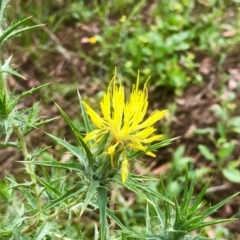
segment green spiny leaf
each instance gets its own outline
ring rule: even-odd
[[[49,83],[45,84],[44,84],[37,87],[33,87],[33,88],[29,90],[24,92],[21,94],[11,102],[11,108],[15,107],[16,105],[17,104],[18,104],[20,100],[33,93],[39,90],[40,89],[45,87],[49,85]]]
[[[92,179],[89,187],[87,190],[87,194],[85,199],[81,210],[80,215],[81,216],[87,207],[88,203],[89,204],[93,197],[96,192],[97,189],[99,185],[99,181]]]
[[[45,222],[41,224],[41,226],[38,230],[34,238],[32,239],[35,240],[40,240],[45,239],[46,236],[50,234],[49,233],[53,231],[54,233],[56,230],[56,223],[51,222],[47,221],[45,221]]]
[[[86,133],[89,133],[91,130],[91,126],[88,115],[84,106],[83,103],[80,93],[78,91],[78,97],[80,106],[82,113],[84,124],[84,125],[86,129]]]
[[[122,230],[127,231],[127,229],[115,215],[114,214],[112,209],[111,211],[108,207],[106,210],[106,212],[109,218],[113,220]]]
[[[56,188],[57,187],[52,186],[44,180],[36,175],[34,174],[32,174],[33,177],[42,184],[45,188],[46,189],[57,197],[60,197],[62,193]]]
[[[55,161],[24,161],[24,163],[29,164],[33,164],[43,166],[55,167],[60,168],[66,169],[70,171],[75,171],[80,173],[84,173],[85,175],[85,172],[81,164],[73,162],[67,163],[63,163]]]
[[[86,164],[86,158],[82,151],[78,148],[70,144],[66,141],[59,138],[53,135],[50,134],[46,134],[49,136],[55,140],[55,141],[63,146],[70,151],[73,155],[77,157],[80,163],[84,166],[85,166],[85,171],[88,171]]]
[[[92,171],[94,164],[94,159],[92,154],[86,143],[84,141],[79,131],[75,126],[74,124],[64,111],[56,104],[61,114],[70,127],[77,139],[80,145],[82,146],[86,153],[87,157],[87,159],[86,159],[89,166],[87,166],[88,170],[88,171]]]
[[[0,70],[1,72],[9,74],[14,75],[25,80],[26,80],[26,78],[16,71],[14,70],[10,67],[10,63],[12,56],[10,56],[5,62],[2,66]],[[6,74],[5,74],[4,75],[5,80],[7,76]]]
[[[11,38],[19,34],[20,33],[27,31],[31,29],[38,28],[36,27],[44,26],[44,24],[37,25],[29,27],[27,27],[17,30],[16,29],[31,18],[32,17],[27,17],[29,18],[26,18],[22,20],[7,28],[7,29],[0,37],[0,45],[2,45],[6,40]]]
[[[235,197],[240,194],[240,192],[238,192],[225,199],[219,203],[207,209],[203,214],[204,214],[204,218],[206,218],[211,215],[211,214],[215,212],[221,207]]]
[[[37,208],[38,210],[36,198],[33,196],[29,190],[22,187],[18,188],[20,189],[26,198],[28,202],[32,209],[33,210],[35,211]]]
[[[105,187],[101,186],[100,185],[97,189],[98,195],[98,201],[100,213],[100,229],[101,239],[105,239],[107,238],[106,233],[107,235],[107,225],[106,210],[108,201],[107,196],[107,189]]]
[[[83,183],[79,183],[74,186],[74,187],[67,191],[59,197],[51,202],[52,203],[48,204],[41,209],[37,214],[39,214],[45,211],[54,207],[63,203],[67,200],[73,197],[77,197],[82,190],[83,192],[83,188],[85,187]]]

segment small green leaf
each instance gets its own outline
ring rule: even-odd
[[[227,166],[225,167],[230,169],[233,168],[238,168],[240,165],[240,161],[238,160],[230,160],[232,161],[228,162]]]
[[[240,117],[234,117],[230,119],[230,121],[229,119],[227,123],[229,126],[236,127],[240,128]]]
[[[209,148],[204,145],[200,144],[199,143],[198,148],[199,150],[204,157],[208,160],[212,161],[216,161],[216,159],[214,155],[209,149]]]
[[[222,172],[225,178],[232,182],[236,183],[240,183],[240,171],[238,169],[234,168],[226,168],[222,170]]]
[[[219,158],[222,160],[223,160],[229,156],[233,151],[235,147],[235,144],[237,144],[233,141],[229,141],[231,142],[227,142],[223,143],[220,149],[217,154],[218,154]]]
[[[174,161],[176,161],[176,162],[184,156],[185,148],[185,146],[181,146],[179,147],[174,151],[173,156]]]
[[[197,134],[201,135],[210,134],[214,132],[214,128],[213,128],[207,127],[209,128],[198,129],[194,130],[194,133]]]

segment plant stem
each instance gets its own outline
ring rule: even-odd
[[[100,186],[97,188],[98,196],[98,202],[100,214],[100,239],[102,240],[107,239],[107,223],[106,210],[108,201],[107,194],[107,190],[105,186]]]
[[[30,177],[30,178],[34,185],[35,198],[36,198],[38,206],[38,210],[40,211],[41,210],[41,206],[40,195],[37,186],[37,182],[33,175],[35,173],[34,168],[32,164],[25,164],[26,170]],[[24,136],[19,126],[16,126],[15,129],[17,135],[19,139],[19,146],[23,154],[25,160],[27,160],[31,161],[31,158],[29,153],[28,152]]]
[[[4,79],[3,73],[4,72],[0,71],[0,92],[1,90],[0,95],[0,96],[2,95],[6,95],[4,96],[8,97],[8,92],[6,83],[6,79]],[[0,70],[2,69],[1,53],[1,48],[0,51]]]

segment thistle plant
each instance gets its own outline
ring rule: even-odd
[[[155,157],[157,150],[171,143],[174,139],[163,139],[154,126],[155,123],[163,118],[167,110],[155,110],[147,117],[148,99],[147,80],[142,89],[139,85],[139,74],[128,98],[125,94],[125,90],[115,73],[100,104],[102,114],[98,114],[91,106],[84,101],[78,92],[80,110],[82,115],[85,132],[81,132],[80,129],[61,107],[57,105],[59,112],[70,128],[75,139],[74,144],[49,133],[47,135],[71,154],[71,160],[63,162],[50,155],[47,148],[38,147],[33,151],[29,151],[26,136],[32,131],[47,123],[51,123],[54,119],[45,120],[39,116],[40,105],[36,102],[32,107],[19,110],[19,104],[22,99],[38,90],[43,89],[47,85],[41,85],[16,96],[15,91],[8,88],[7,79],[8,73],[23,78],[25,78],[11,67],[10,62],[11,58],[4,60],[1,55],[0,74],[0,148],[11,147],[21,149],[25,176],[23,180],[16,180],[14,176],[6,174],[4,179],[0,182],[0,239],[24,240],[59,239],[65,240],[88,239],[155,239],[170,240],[205,239],[192,236],[190,232],[198,230],[206,226],[228,221],[234,219],[227,219],[205,222],[206,218],[225,203],[233,198],[237,193],[218,204],[208,209],[204,209],[202,201],[208,185],[204,187],[200,194],[194,199],[194,185],[196,180],[189,184],[187,172],[186,177],[183,199],[180,203],[175,199],[169,199],[168,194],[161,179],[155,179],[149,176],[135,175],[134,170],[134,162],[144,155]],[[146,227],[137,232],[125,225],[116,212],[110,208],[111,203],[109,196],[114,189],[120,187],[126,188],[140,198],[146,201]],[[3,43],[13,36],[38,26],[17,29],[28,19],[24,19],[6,29],[1,29],[0,44],[3,53]],[[89,237],[86,232],[87,223],[84,230],[80,228],[83,218],[89,213],[95,213],[97,219]],[[149,186],[152,181],[161,181],[161,192]],[[7,2],[2,0],[1,5],[0,17],[1,26],[4,22],[3,13]],[[110,225],[110,221],[116,224],[116,229]]]

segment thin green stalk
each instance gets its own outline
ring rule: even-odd
[[[40,195],[37,186],[37,182],[35,178],[34,179],[33,174],[35,174],[34,168],[32,164],[25,164],[26,170],[29,175],[30,175],[31,181],[32,181],[34,185],[34,189],[35,195],[37,202],[38,206],[38,210],[41,210],[41,206]],[[18,136],[19,140],[19,146],[23,154],[25,160],[31,160],[30,156],[27,149],[25,140],[24,136],[19,127],[16,127],[15,130]]]
[[[2,44],[0,47],[0,89],[5,96],[8,96],[7,86],[6,84],[6,80],[4,78],[2,70]],[[3,16],[6,5],[6,0],[2,0],[1,2],[0,11],[0,36],[3,32],[3,27],[2,27],[4,22],[4,18]]]

